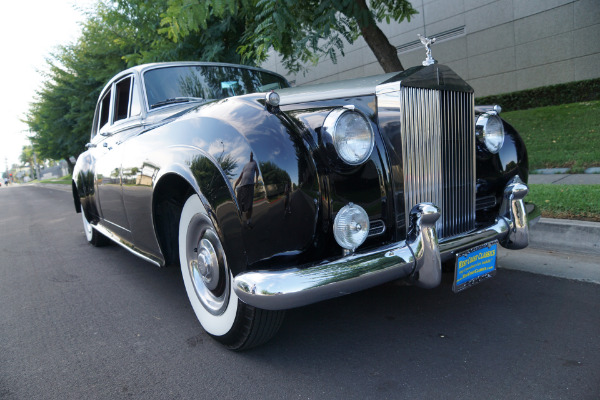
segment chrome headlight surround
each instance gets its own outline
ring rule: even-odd
[[[354,108],[354,106],[346,106],[333,110],[327,115],[322,128],[323,137],[325,144],[332,144],[338,157],[345,163],[352,166],[356,166],[365,162],[370,156],[374,147],[374,132],[370,122],[365,115]]]
[[[484,145],[485,147],[490,153],[495,154],[499,152],[503,145],[505,134],[502,120],[496,111],[490,111],[480,114],[476,121],[475,128],[476,136],[480,144]]]

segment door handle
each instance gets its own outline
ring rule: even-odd
[[[97,145],[92,143],[87,143],[85,146],[85,148],[90,149],[88,148],[93,148],[97,147]]]

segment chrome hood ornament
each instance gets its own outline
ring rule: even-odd
[[[437,61],[436,60],[432,58],[431,51],[431,45],[435,42],[436,38],[429,39],[429,38],[422,36],[419,33],[418,36],[422,44],[425,46],[426,50],[426,58],[422,63],[423,66],[428,66],[437,63]]]

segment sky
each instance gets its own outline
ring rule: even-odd
[[[73,42],[79,37],[81,30],[79,23],[84,20],[83,10],[89,9],[94,0],[21,0],[8,2],[3,7],[3,20],[0,26],[0,50],[2,55],[0,65],[0,84],[2,89],[0,93],[0,159],[0,171],[5,171],[7,163],[9,168],[18,161],[23,146],[28,144],[28,126],[20,121],[25,117],[37,90],[44,80],[39,71],[45,69],[45,60],[57,46]]]

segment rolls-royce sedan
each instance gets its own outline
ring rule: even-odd
[[[452,290],[459,292],[495,275],[497,248],[520,249],[529,245],[529,224],[539,217],[538,208],[523,201],[527,193],[528,163],[524,142],[514,128],[501,119],[499,106],[474,106],[474,90],[447,66],[432,62],[400,72],[338,82],[292,88],[282,76],[262,69],[221,63],[181,62],[141,65],[119,73],[104,87],[98,101],[87,150],[77,159],[72,186],[76,211],[81,213],[86,239],[96,247],[113,241],[157,266],[177,266],[181,271],[187,294],[198,320],[206,332],[232,350],[241,350],[264,343],[278,331],[286,309],[302,306],[400,279],[426,289],[440,286],[443,268],[454,272]]]

